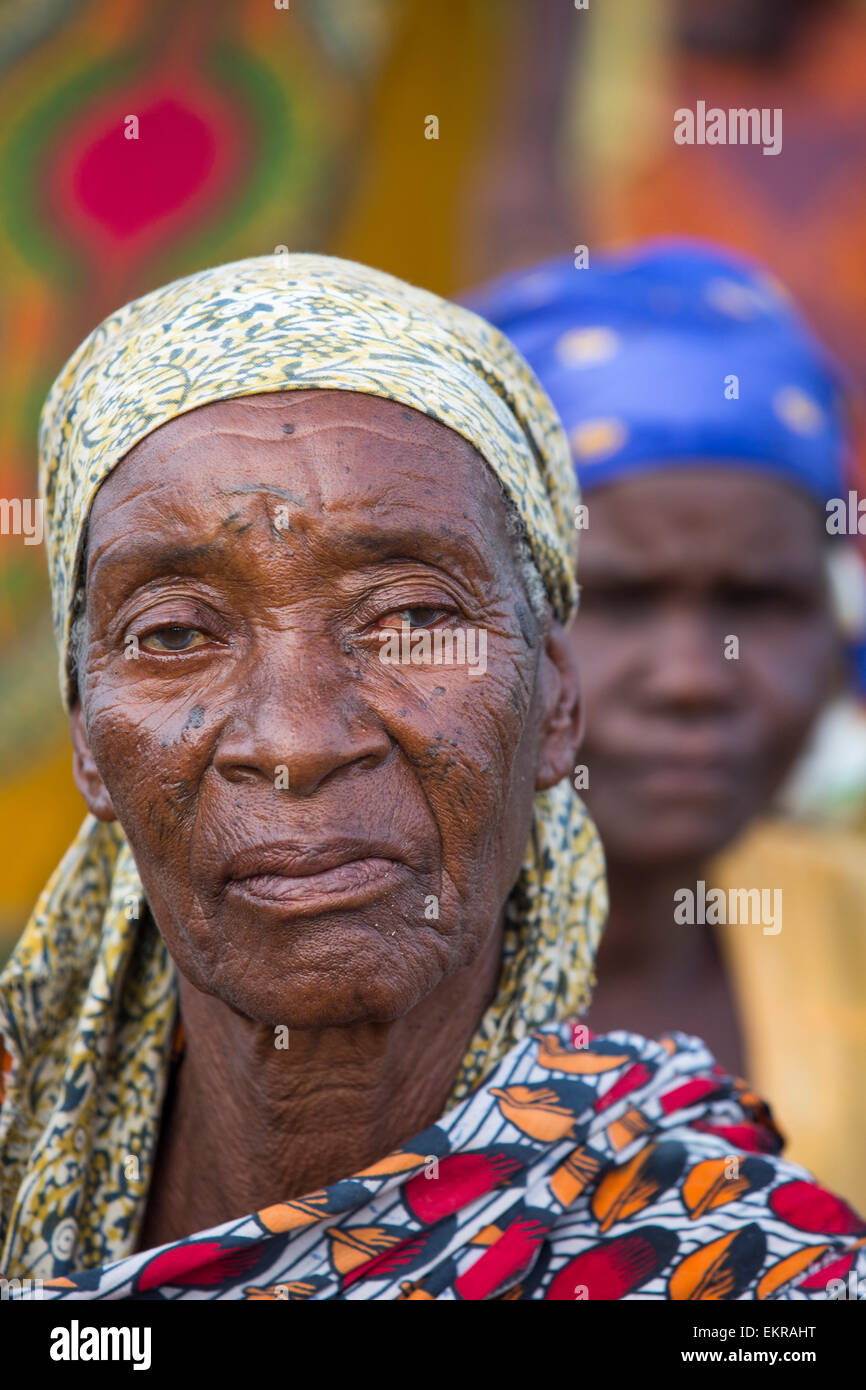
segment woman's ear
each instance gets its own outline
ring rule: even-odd
[[[70,731],[74,750],[73,765],[74,780],[85,801],[90,812],[99,820],[109,822],[116,819],[111,799],[94,762],[88,743],[84,717],[80,702],[77,697],[70,710]]]
[[[572,774],[575,754],[583,738],[583,708],[580,696],[579,675],[573,648],[561,623],[552,618],[545,642],[542,657],[542,733],[539,751],[539,763],[536,778],[536,790],[546,790]]]

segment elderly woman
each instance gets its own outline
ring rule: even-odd
[[[508,277],[477,296],[481,309],[525,353],[566,424],[587,507],[581,539],[581,608],[571,633],[580,665],[588,721],[581,784],[605,846],[611,902],[589,1023],[596,1028],[628,1025],[653,1036],[671,1026],[699,1030],[721,1063],[749,1075],[769,1096],[795,1156],[861,1208],[866,1204],[866,1108],[862,1079],[866,1065],[866,858],[855,834],[775,821],[767,815],[821,711],[846,678],[842,617],[858,617],[844,586],[851,577],[862,635],[862,572],[849,539],[826,526],[833,499],[847,499],[845,414],[838,371],[788,298],[762,269],[723,248],[693,241],[661,241],[600,255],[583,271],[562,258]],[[749,891],[762,895],[760,921],[740,914]]]
[[[0,1117],[2,1267],[6,1276],[38,1276],[52,1298],[654,1299],[825,1297],[829,1278],[859,1267],[861,1221],[784,1160],[766,1108],[692,1037],[590,1036],[574,1019],[586,1006],[606,903],[599,843],[569,780],[578,727],[577,677],[564,630],[574,609],[572,469],[565,434],[535,378],[503,337],[475,316],[380,273],[325,257],[263,257],[194,275],[131,304],[96,328],[61,374],[46,404],[40,437],[54,611],[79,784],[90,813],[39,903],[1,984],[6,1089]],[[483,680],[466,663],[381,660],[383,635],[460,629],[488,634]]]

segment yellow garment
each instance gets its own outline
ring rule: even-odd
[[[858,1211],[866,1209],[866,848],[858,834],[775,821],[760,823],[715,863],[706,880],[721,888],[782,889],[782,929],[776,935],[764,934],[761,925],[727,925],[716,930],[733,982],[745,1038],[748,1080],[771,1101],[775,1119],[787,1140],[786,1157],[820,1175],[821,1182],[847,1199]]]

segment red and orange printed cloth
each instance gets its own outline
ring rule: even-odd
[[[593,1038],[581,1025],[564,1024],[537,1032],[514,1047],[475,1093],[414,1140],[365,1171],[302,1198],[281,1203],[171,1244],[45,1284],[44,1297],[70,1299],[619,1300],[827,1300],[842,1283],[866,1276],[866,1223],[801,1169],[777,1157],[782,1143],[766,1107],[744,1084],[723,1073],[700,1041],[677,1033],[653,1042],[623,1031]]]

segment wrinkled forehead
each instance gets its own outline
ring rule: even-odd
[[[385,440],[419,451],[429,449],[444,458],[464,458],[471,469],[492,472],[484,457],[474,445],[451,427],[419,410],[393,400],[345,390],[313,389],[258,394],[208,403],[164,423],[135,445],[116,467],[138,467],[147,460],[168,463],[176,452],[201,456],[230,442],[280,445],[284,451],[304,440],[328,437],[332,448],[343,449],[350,434],[369,435],[371,453]],[[244,458],[244,449],[236,448],[237,458]]]
[[[166,423],[133,448],[102,485],[91,508],[87,554],[89,571],[105,549],[127,535],[170,537],[189,545],[212,533],[242,535],[259,520],[280,533],[375,552],[392,544],[436,559],[445,551],[459,557],[462,547],[468,567],[484,555],[512,553],[512,531],[503,488],[480,452],[453,429],[399,403],[348,392],[312,390],[213,403]]]
[[[771,577],[776,573],[816,578],[826,566],[827,536],[824,513],[813,496],[784,476],[741,461],[703,458],[689,461],[661,462],[657,468],[643,467],[632,474],[590,489],[584,498],[590,520],[581,554],[581,578],[585,583],[599,572],[601,565],[630,568],[646,577],[663,571],[697,579],[712,572]]]

